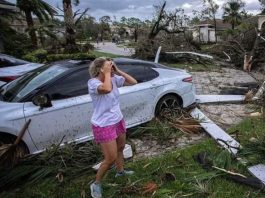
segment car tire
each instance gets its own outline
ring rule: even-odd
[[[29,154],[29,150],[26,144],[22,141],[20,141],[20,142],[17,146],[15,151],[15,155],[19,158],[21,158],[28,154]],[[0,133],[0,147],[6,144],[6,145],[11,144],[15,143],[16,137],[5,133],[3,134]]]
[[[168,114],[172,115],[172,113],[176,114],[180,113],[181,109],[181,102],[178,96],[172,95],[167,95],[160,99],[156,106],[155,115],[156,117],[160,118],[164,117],[165,113]]]

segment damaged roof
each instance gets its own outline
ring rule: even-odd
[[[232,28],[231,24],[223,21],[222,19],[216,19],[216,22],[217,30],[222,30],[230,28]],[[205,21],[201,21],[195,26],[200,27],[207,26],[211,25],[209,26],[214,26],[214,21],[212,20],[203,20]]]

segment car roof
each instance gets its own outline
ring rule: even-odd
[[[29,62],[21,59],[19,59],[9,55],[0,53],[0,58],[5,58],[10,60],[11,61],[17,61],[22,62],[26,64],[26,63],[30,63]]]
[[[88,67],[89,65],[92,61],[90,60],[60,60],[62,61],[57,61],[49,64],[47,64],[51,66],[57,64],[58,64],[65,67],[72,68]],[[124,58],[114,58],[113,60],[116,64],[120,65],[129,64],[142,64],[148,65],[154,67],[160,67],[154,63],[146,61],[136,59]]]
[[[142,65],[147,66],[153,68],[167,69],[171,70],[184,71],[184,70],[176,68],[172,68],[161,64],[143,60],[127,58],[113,58],[114,62],[119,66],[120,65]],[[64,67],[66,67],[72,70],[83,68],[88,68],[92,60],[63,60],[55,62],[54,62],[48,65],[53,65],[58,64]]]
[[[112,59],[115,60],[113,61],[119,64],[126,64],[130,63],[133,64],[137,64],[141,63],[142,64],[146,64],[151,65],[149,64],[155,65],[155,63],[153,62],[136,59],[126,58],[116,58]]]

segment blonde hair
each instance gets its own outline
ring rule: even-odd
[[[89,73],[92,79],[93,78],[94,78],[98,76],[100,72],[100,70],[106,61],[110,61],[112,59],[105,57],[100,57],[98,58],[97,58],[90,64],[89,69]]]

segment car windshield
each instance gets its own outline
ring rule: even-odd
[[[37,69],[32,72],[30,72],[15,80],[3,86],[0,91],[1,98],[0,99],[4,101],[11,102],[17,102],[31,92],[49,81],[69,69],[68,67],[64,67],[60,65],[53,65],[51,66],[44,66]]]

